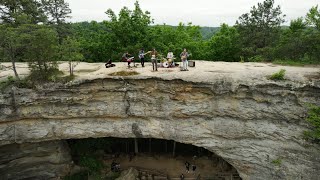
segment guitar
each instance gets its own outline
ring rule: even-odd
[[[181,57],[182,62],[183,61],[187,59],[187,57],[192,56],[191,52],[190,54],[182,56]]]
[[[153,51],[148,51],[148,52],[141,54],[139,54],[139,58],[143,58],[141,57],[144,56],[152,52]]]

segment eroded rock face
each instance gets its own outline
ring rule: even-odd
[[[178,80],[169,81],[151,78],[149,79],[130,78],[126,79],[101,79],[83,82],[68,86],[42,87],[36,90],[24,89],[10,90],[0,96],[1,111],[0,120],[0,145],[15,143],[33,142],[62,139],[96,137],[124,137],[155,138],[172,140],[205,148],[219,155],[235,167],[243,179],[317,179],[320,175],[320,146],[303,141],[302,133],[309,128],[304,119],[307,111],[306,103],[312,103],[320,105],[320,88],[316,85],[291,82],[271,83],[241,83],[228,80],[222,80],[211,83],[189,82]]]
[[[133,168],[129,168],[129,169],[122,172],[119,178],[115,179],[118,180],[134,180],[138,179],[139,172],[137,172],[139,171]]]
[[[13,144],[2,146],[0,148],[0,179],[10,180],[25,179],[56,179],[65,175],[69,172],[72,165],[71,160],[70,151],[69,153],[67,144],[62,141],[51,141],[49,142],[33,143]]]

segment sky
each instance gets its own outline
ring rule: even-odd
[[[252,6],[257,5],[258,2],[263,2],[263,0],[140,0],[139,3],[143,11],[149,11],[154,20],[154,24],[160,24],[177,25],[181,22],[186,23],[191,22],[195,25],[217,27],[224,23],[231,25],[234,25],[237,19],[243,14],[249,12]],[[121,8],[125,6],[133,10],[135,0],[64,0],[69,3],[72,13],[72,17],[69,21],[73,22],[90,21],[94,20],[100,22],[104,20],[109,20],[105,13],[110,7],[117,15]],[[290,24],[290,20],[305,16],[311,7],[320,4],[320,0],[275,0],[275,4],[281,6],[282,11],[286,16],[286,25]]]

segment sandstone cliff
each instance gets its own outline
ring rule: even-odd
[[[318,179],[320,175],[320,146],[305,141],[302,137],[302,133],[310,128],[304,119],[307,111],[307,103],[320,104],[320,84],[318,80],[307,82],[289,80],[281,82],[275,82],[259,79],[252,81],[236,81],[229,77],[221,77],[209,82],[191,81],[177,79],[167,80],[163,78],[137,76],[124,78],[120,77],[107,77],[99,79],[85,80],[80,79],[67,85],[51,84],[40,86],[35,89],[9,89],[0,95],[0,145],[16,143],[36,142],[75,138],[100,137],[149,137],[173,140],[205,148],[219,155],[235,167],[243,179]]]

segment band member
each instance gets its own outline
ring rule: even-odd
[[[172,51],[169,51],[167,55],[167,59],[169,64],[169,66],[174,66],[175,62],[174,64],[174,56]]]
[[[188,60],[187,59],[189,55],[185,47],[184,50],[180,55],[183,65],[182,70],[184,71],[188,71],[188,67],[187,69],[188,65]]]
[[[151,53],[151,58],[153,69],[153,71],[157,71],[157,61],[156,57],[157,55],[157,51],[155,49],[154,47]]]
[[[132,62],[134,58],[131,56],[133,55],[131,55],[127,52],[123,54],[122,59],[124,61],[128,62],[128,67],[130,67],[130,63]]]
[[[139,56],[141,63],[142,67],[144,67],[145,57],[144,59],[145,53],[143,47],[139,52]]]

